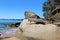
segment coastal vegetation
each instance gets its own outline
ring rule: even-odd
[[[60,0],[46,0],[43,4],[43,13],[44,11],[43,15],[47,20],[51,15],[49,14],[51,14],[53,10],[56,10],[54,9],[58,6],[56,5],[60,5]]]

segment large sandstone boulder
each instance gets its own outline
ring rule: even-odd
[[[38,22],[43,22],[44,23],[44,20],[40,19],[35,16],[34,16],[35,14],[32,13],[25,13],[25,19],[22,22],[18,28],[16,32],[16,37],[21,40],[60,40],[60,28],[53,24],[46,24],[44,25],[40,23],[40,24],[31,23],[31,20],[32,20],[32,22],[36,22],[37,20],[40,20]],[[30,18],[33,18],[33,19]],[[35,19],[33,20],[33,19]],[[34,16],[34,17],[33,16]]]
[[[29,24],[31,23],[27,20],[29,19],[24,19],[20,26],[19,27],[16,33],[17,36],[16,36],[18,39],[23,40],[60,40],[60,35],[59,37],[60,33],[60,30],[59,29],[56,25],[50,24],[43,25],[41,24]],[[17,34],[18,34],[19,35],[17,35]]]

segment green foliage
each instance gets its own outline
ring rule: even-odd
[[[46,0],[43,5],[43,13],[44,11],[43,16],[46,18],[50,17],[50,13],[51,13],[54,8],[55,10],[56,4],[55,0]]]

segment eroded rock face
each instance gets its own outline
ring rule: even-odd
[[[32,12],[30,12],[26,11],[25,13],[25,17],[26,19],[31,18],[41,18],[39,16]]]
[[[24,19],[23,21],[19,27],[17,31],[16,34],[18,34],[18,36],[17,37],[20,38],[21,40],[29,40],[30,38],[31,40],[35,40],[36,39],[36,40],[60,40],[60,36],[59,36],[60,35],[60,30],[58,30],[59,28],[56,25],[53,25],[53,24],[46,24],[46,25],[42,25],[42,24],[30,24],[30,22],[28,21],[28,19]],[[22,29],[20,30],[20,29]],[[21,31],[21,30],[23,30]],[[23,32],[22,31],[23,31]]]
[[[27,12],[27,13],[25,13],[25,19],[22,22],[18,28],[16,32],[16,36],[18,39],[20,39],[20,40],[60,40],[60,36],[59,36],[60,35],[60,28],[53,24],[46,24],[44,25],[40,23],[40,24],[36,24],[34,23],[32,25],[31,20],[32,22],[36,22],[36,21],[41,22],[42,21],[44,23],[44,20],[40,19],[35,16],[33,16],[37,14],[29,13]],[[31,19],[29,18],[33,18],[34,20]],[[38,21],[39,20],[39,21]]]
[[[56,21],[60,21],[60,5],[57,5],[56,7],[52,12],[50,16],[50,17],[51,22],[53,18],[54,22]]]
[[[43,24],[47,24],[49,22],[42,20],[44,19],[42,19],[36,14],[32,12],[25,12],[25,19],[27,19],[32,23],[41,24],[39,23]]]

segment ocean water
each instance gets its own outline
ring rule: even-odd
[[[7,28],[7,26],[5,25],[13,23],[18,23],[22,22],[22,19],[0,19],[0,30],[6,30],[11,28]]]
[[[20,19],[0,19],[0,38],[10,37],[14,35],[15,35],[16,31],[16,29],[7,27],[7,24],[16,23],[21,23],[23,21]]]

